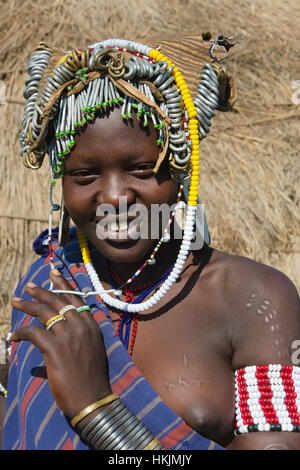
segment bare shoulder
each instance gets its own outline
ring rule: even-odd
[[[208,267],[211,272],[210,274],[214,276],[219,288],[226,294],[226,301],[232,309],[232,303],[236,302],[243,299],[247,308],[251,308],[256,302],[261,300],[267,305],[276,299],[282,302],[287,301],[295,302],[299,306],[299,294],[293,282],[282,272],[272,267],[242,256],[231,255],[214,249]]]
[[[225,311],[230,311],[234,316],[238,315],[244,311],[256,309],[258,315],[266,310],[271,308],[271,304],[280,305],[290,310],[291,306],[298,307],[299,314],[299,294],[293,282],[282,272],[272,267],[243,256],[232,255],[209,247],[202,257],[203,268],[197,282],[197,287],[198,295],[203,289],[205,283],[205,289],[216,303],[216,307],[219,307],[218,302],[223,306],[221,310]]]
[[[293,351],[293,344],[300,343],[300,304],[299,295],[293,282],[283,273],[271,267],[242,256],[235,256],[213,249],[209,263],[205,269],[208,282],[214,292],[214,300],[217,304],[217,310],[222,312],[226,319],[227,334],[232,346],[233,356],[232,361],[233,369],[249,364],[284,362],[290,364]]]

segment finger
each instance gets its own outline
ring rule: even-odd
[[[25,289],[27,293],[37,301],[37,304],[48,304],[51,309],[57,313],[61,309],[66,305],[65,301],[58,295],[39,286],[31,282],[30,282],[25,285]]]
[[[54,336],[48,331],[42,327],[36,324],[32,324],[21,328],[15,331],[11,336],[11,341],[17,342],[25,340],[25,341],[29,341],[40,350],[42,354],[49,354],[53,348],[53,340]]]
[[[44,303],[50,305],[57,313],[64,307],[68,304],[74,305],[75,309],[79,306],[84,305],[83,301],[76,295],[72,295],[58,294],[48,290],[40,287],[30,282],[25,287],[26,292],[28,293],[40,303]],[[58,270],[52,270],[60,274],[56,275],[51,270],[50,274],[50,278],[54,285],[56,289],[54,290],[73,290],[72,286],[68,282],[59,272]]]
[[[67,306],[66,301],[57,294],[40,287],[32,283],[28,283],[25,287],[26,292],[27,292],[37,300],[31,303],[36,305],[35,310],[37,318],[45,325],[52,317],[58,314],[62,314],[68,320],[74,316],[78,316],[75,306],[71,304],[72,310],[65,311],[65,307]],[[60,321],[56,329],[56,334],[63,327]],[[18,305],[17,309],[21,309],[21,301],[17,301]],[[31,314],[32,307],[29,306],[29,314]],[[48,311],[43,306],[44,305],[48,305]],[[39,307],[40,305],[42,310],[38,311]],[[16,302],[16,299],[13,300]]]
[[[45,325],[48,320],[52,317],[58,313],[51,307],[47,304],[34,301],[30,301],[20,298],[16,297],[12,299],[12,305],[17,309],[26,313],[31,316],[38,318],[41,323]]]
[[[50,278],[53,283],[55,287],[55,290],[70,291],[71,291],[75,292],[73,288],[69,282],[62,275],[59,270],[55,269],[54,269],[50,271]],[[71,304],[75,306],[75,308],[77,308],[85,305],[84,301],[82,300],[81,296],[74,294],[69,293],[67,294],[58,294],[67,304]]]
[[[70,284],[61,274],[57,269],[52,269],[50,275],[50,277],[57,290],[62,290],[75,291]],[[87,306],[80,296],[71,294],[60,294],[63,299],[65,300],[66,304],[74,305],[76,309],[82,307],[86,308]],[[90,309],[88,310],[84,309],[83,311],[79,313],[72,311],[66,313],[68,319],[75,314],[81,318],[86,319],[91,319]]]
[[[12,299],[12,305],[17,309],[24,312],[33,317],[35,317],[40,321],[43,326],[46,326],[50,319],[54,320],[57,316],[57,312],[52,309],[49,305],[40,303],[35,301],[28,301],[24,299],[16,297]],[[61,328],[61,324],[58,328]]]

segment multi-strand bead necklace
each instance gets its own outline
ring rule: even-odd
[[[138,318],[134,315],[132,315],[127,312],[120,312],[116,333],[131,356],[135,342],[138,324]],[[123,290],[126,302],[134,303],[138,303],[144,299],[144,298],[161,284],[168,275],[172,268],[171,266],[157,281],[150,281],[142,285],[134,287],[127,285]],[[118,286],[124,285],[123,281],[115,270],[114,270],[107,261],[107,266],[111,281],[111,288],[116,282]],[[130,332],[132,326],[131,339],[130,338]]]

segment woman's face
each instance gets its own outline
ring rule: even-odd
[[[76,137],[76,146],[65,163],[63,186],[63,193],[66,207],[75,224],[104,256],[112,262],[133,263],[140,261],[150,254],[157,240],[150,237],[151,229],[157,232],[158,217],[151,214],[151,204],[166,204],[171,207],[176,202],[178,187],[170,177],[167,163],[162,164],[157,176],[152,172],[160,152],[156,142],[157,133],[153,126],[142,128],[135,115],[131,121],[123,122],[120,109],[116,109],[106,117],[97,118],[93,124],[89,124],[83,133]],[[136,205],[145,209],[140,213]],[[142,232],[142,236],[137,235]]]

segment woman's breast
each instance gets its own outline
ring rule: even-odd
[[[181,366],[163,362],[160,365],[160,374],[151,372],[148,379],[152,383],[154,388],[168,406],[172,409],[193,429],[199,433],[223,445],[227,445],[233,439],[234,421],[234,387],[232,379],[232,374],[220,370],[220,368],[211,366],[210,371],[207,367],[188,370],[188,365],[184,368]]]
[[[181,417],[193,429],[208,438],[224,446],[230,443],[233,438],[235,402],[234,375],[230,363],[218,353],[218,348],[214,347],[208,348],[206,342],[199,337],[196,342],[193,335],[187,336],[185,341],[182,334],[178,332],[178,336],[173,334],[163,340],[160,334],[156,334],[155,345],[151,346],[148,340],[152,335],[146,337],[140,330],[140,341],[136,343],[136,349],[133,356],[133,360],[150,384],[166,404]]]

